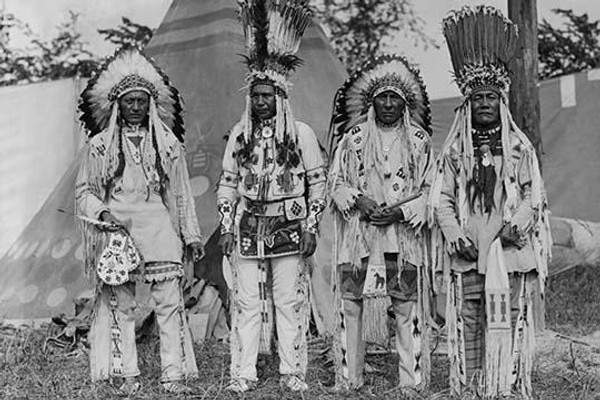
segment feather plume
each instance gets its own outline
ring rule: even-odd
[[[518,36],[517,27],[509,20],[503,16],[499,10],[489,6],[480,6],[473,8],[466,6],[452,13],[442,21],[443,32],[447,42],[454,72],[455,79],[463,95],[468,96],[476,89],[482,87],[494,88],[507,93],[510,83],[508,65],[515,53]]]
[[[240,20],[245,34],[247,55],[243,58],[249,70],[247,78],[248,84],[257,79],[270,79],[286,93],[288,88],[287,81],[292,72],[302,64],[302,60],[295,55],[299,49],[302,36],[312,19],[313,13],[306,0],[244,0],[238,2]]]

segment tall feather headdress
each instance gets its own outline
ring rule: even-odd
[[[295,55],[299,48],[301,39],[305,30],[310,23],[313,14],[307,0],[239,0],[239,15],[245,33],[247,55],[245,57],[245,61],[249,70],[246,79],[248,86],[257,80],[269,80],[286,93],[289,85],[288,80],[291,74],[302,62],[300,58]]]
[[[333,154],[338,142],[350,128],[367,120],[368,111],[372,104],[373,98],[383,90],[393,90],[402,96],[405,101],[412,120],[431,134],[431,115],[430,104],[426,89],[418,69],[412,65],[402,56],[385,54],[375,59],[356,71],[353,75],[349,77],[337,92],[334,101],[334,106],[329,132],[329,155]]]
[[[79,108],[82,113],[80,117],[90,138],[108,128],[114,106],[119,98],[130,91],[140,90],[149,94],[155,103],[158,116],[165,125],[170,129],[180,142],[183,142],[185,131],[183,121],[183,112],[182,101],[178,91],[171,83],[166,74],[148,57],[141,51],[134,47],[126,47],[119,50],[105,62],[89,81],[80,98]]]
[[[481,5],[474,8],[467,6],[455,11],[443,20],[443,32],[447,42],[454,71],[455,79],[462,93],[466,97],[470,96],[475,90],[485,88],[507,93],[510,83],[508,65],[515,53],[518,37],[517,26],[494,7]]]

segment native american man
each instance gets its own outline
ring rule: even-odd
[[[318,222],[325,207],[325,193],[326,173],[320,147],[310,126],[294,120],[289,103],[289,76],[300,61],[295,55],[304,30],[311,18],[310,8],[303,1],[248,1],[240,3],[242,21],[247,40],[248,64],[246,108],[241,120],[230,132],[223,160],[223,170],[217,194],[218,207],[221,217],[221,248],[230,261],[233,279],[231,313],[231,381],[227,389],[239,393],[254,389],[257,381],[256,365],[258,352],[270,352],[273,323],[272,299],[277,330],[277,348],[280,360],[281,386],[292,391],[306,391],[305,375],[307,364],[306,330],[310,308],[308,302],[308,273],[305,259],[315,252]]]
[[[551,243],[544,189],[534,148],[512,119],[508,106],[509,72],[506,67],[514,52],[517,39],[517,28],[492,7],[481,6],[474,9],[466,7],[444,19],[443,26],[449,48],[457,83],[464,97],[437,163],[431,190],[430,207],[433,226],[433,264],[444,279],[447,301],[446,323],[449,341],[450,381],[453,392],[459,396],[483,396],[489,398],[514,392],[525,397],[531,396],[531,374],[534,346],[532,304],[537,279],[543,284],[546,275],[548,254]]]
[[[425,209],[427,194],[425,178],[432,161],[429,126],[430,112],[428,97],[418,71],[400,56],[385,55],[371,62],[347,80],[337,94],[332,122],[332,143],[341,136],[329,174],[329,191],[336,217],[335,256],[336,271],[335,294],[339,321],[336,332],[336,390],[356,389],[363,385],[365,342],[370,340],[386,346],[388,295],[391,299],[395,320],[396,347],[399,357],[399,387],[408,394],[425,387],[429,369],[426,328],[429,311],[429,291],[426,277],[425,242],[422,230],[426,217]]]
[[[130,272],[151,285],[150,290],[160,334],[161,356],[161,381],[165,391],[178,394],[191,391],[182,381],[197,376],[197,369],[183,304],[181,280],[184,275],[184,247],[190,249],[191,258],[197,262],[204,253],[185,161],[184,132],[179,94],[166,77],[148,58],[136,49],[125,49],[116,53],[89,82],[81,97],[82,120],[88,132],[86,150],[77,182],[76,207],[83,220],[87,268],[97,283],[95,312],[90,333],[90,361],[92,381],[123,376],[124,382],[120,389],[127,396],[139,390],[137,354],[135,340],[135,284],[126,273]],[[125,266],[139,250],[136,265]]]

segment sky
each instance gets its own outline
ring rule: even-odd
[[[104,56],[114,48],[109,44],[105,43],[96,29],[114,27],[120,23],[121,16],[127,16],[135,22],[157,28],[172,0],[1,0],[7,10],[29,24],[33,30],[44,36],[52,36],[56,25],[64,21],[68,9],[80,13],[79,26],[84,38],[89,44],[91,50]],[[436,41],[440,49],[415,47],[413,43],[402,38],[396,40],[393,50],[405,54],[420,67],[431,98],[443,98],[459,95],[458,91],[451,81],[450,62],[441,29],[441,21],[450,9],[459,8],[465,4],[475,5],[482,4],[482,0],[412,0],[417,15],[423,19],[425,32]],[[592,20],[600,20],[600,0],[537,0],[538,20],[547,19],[554,24],[560,23],[560,19],[556,18],[550,11],[554,8],[572,9],[577,13],[587,12]],[[507,13],[507,0],[488,0],[484,3],[495,6]]]

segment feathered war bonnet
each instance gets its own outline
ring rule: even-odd
[[[468,97],[475,91],[483,89],[490,89],[506,95],[509,89],[510,81],[508,66],[515,53],[518,37],[517,27],[498,10],[490,6],[481,6],[474,8],[467,6],[453,12],[442,21],[443,32],[447,42],[456,82],[463,96]]]
[[[124,95],[133,91],[142,91],[149,95],[150,103],[148,115],[148,129],[153,136],[153,141],[157,149],[163,173],[168,170],[168,155],[170,144],[178,141],[183,143],[185,134],[182,101],[177,89],[171,85],[169,78],[153,61],[137,48],[129,46],[117,50],[113,56],[109,57],[92,77],[81,94],[79,105],[81,113],[80,119],[90,140],[103,131],[105,152],[99,165],[89,166],[88,171],[97,184],[105,185],[114,176],[119,164],[120,143],[119,128],[119,99]]]
[[[274,86],[276,92],[277,110],[275,131],[276,139],[281,142],[285,133],[292,135],[295,142],[295,127],[288,100],[291,74],[302,64],[302,60],[296,55],[304,32],[310,23],[313,14],[307,0],[238,0],[240,21],[243,27],[247,55],[243,56],[248,70],[245,81],[248,92],[246,101],[245,124],[245,143],[249,141],[252,130],[250,91],[253,86],[260,83],[270,84]]]
[[[109,128],[112,116],[118,103],[118,99],[127,93],[137,90],[141,90],[149,95],[156,108],[156,112],[161,121],[172,131],[179,141],[183,143],[185,131],[183,121],[183,112],[182,101],[177,89],[171,85],[169,78],[153,61],[137,48],[133,47],[125,47],[120,49],[112,56],[107,59],[89,81],[80,98],[79,108],[82,113],[80,118],[90,138]]]
[[[405,120],[409,118],[415,124],[431,134],[431,112],[429,99],[419,70],[411,64],[402,56],[385,54],[376,58],[350,76],[338,90],[334,99],[333,112],[329,130],[329,154],[332,156],[339,141],[352,127],[365,122],[374,122],[373,100],[375,96],[388,90],[396,93],[402,97],[406,104]]]
[[[494,7],[481,5],[474,8],[467,6],[451,12],[442,22],[443,30],[448,46],[456,83],[464,97],[464,102],[457,110],[455,120],[442,150],[443,154],[448,152],[452,146],[458,146],[463,164],[468,172],[467,180],[471,181],[473,168],[477,168],[473,147],[471,115],[471,96],[479,90],[492,90],[500,95],[500,119],[504,166],[511,161],[509,155],[509,132],[519,130],[512,119],[508,106],[508,95],[510,80],[508,65],[514,56],[518,39],[517,26]],[[507,168],[503,168],[503,178],[506,178]]]

